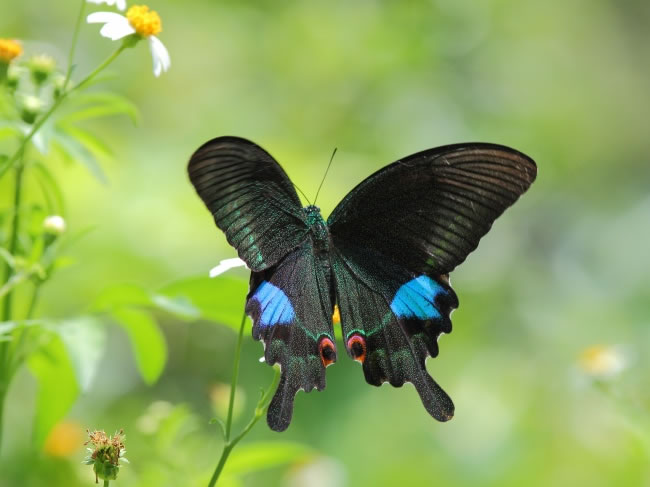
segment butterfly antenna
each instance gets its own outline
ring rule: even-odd
[[[331,166],[334,157],[337,151],[337,148],[334,148],[333,152],[324,175],[318,188],[315,199],[313,204],[315,205],[319,194],[327,175]]]
[[[312,204],[309,202],[309,198],[306,195],[296,184],[292,182],[292,184],[297,191],[303,196],[308,203],[308,204]]]

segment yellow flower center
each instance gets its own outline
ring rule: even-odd
[[[140,36],[146,37],[160,33],[162,29],[161,20],[157,12],[151,11],[148,6],[140,5],[134,5],[128,9],[126,16],[129,22]]]
[[[21,45],[17,41],[9,39],[0,39],[0,61],[9,62],[21,54],[23,50]]]

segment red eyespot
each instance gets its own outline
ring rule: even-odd
[[[322,337],[319,343],[319,353],[324,367],[328,366],[336,361],[336,352],[335,347],[331,339],[327,337]]]
[[[357,334],[353,334],[347,341],[347,347],[351,354],[353,359],[361,363],[365,362],[366,354],[366,341],[361,335]]]

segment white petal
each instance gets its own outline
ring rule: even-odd
[[[86,0],[87,2],[97,4],[106,4],[110,6],[116,5],[119,10],[124,10],[126,7],[126,0]]]
[[[212,278],[217,276],[232,268],[237,267],[247,267],[245,262],[239,258],[232,258],[230,259],[226,259],[221,261],[217,266],[210,270],[209,276]]]
[[[105,24],[100,31],[100,34],[105,37],[109,38],[112,40],[118,40],[123,38],[136,32],[134,28],[127,21],[122,23],[114,23],[114,22]]]
[[[161,41],[157,37],[153,36],[149,36],[149,40],[153,63],[153,71],[155,76],[158,77],[162,72],[166,72],[170,67],[171,63],[169,53]]]
[[[114,12],[95,12],[87,15],[87,23],[100,23],[119,22],[123,20],[128,21],[125,17],[121,15]]]

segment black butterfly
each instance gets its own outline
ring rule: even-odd
[[[296,391],[325,388],[325,368],[337,360],[332,316],[338,304],[345,348],[350,356],[362,364],[367,383],[378,386],[387,381],[397,387],[413,382],[427,411],[438,421],[448,421],[453,415],[454,403],[426,371],[425,359],[438,354],[438,336],[451,332],[450,312],[459,305],[457,297],[449,283],[448,274],[472,252],[497,218],[527,190],[536,177],[536,164],[527,156],[508,147],[480,142],[450,145],[419,152],[383,168],[363,181],[340,202],[326,222],[315,205],[303,208],[291,182],[279,164],[260,146],[237,137],[219,137],[204,144],[192,155],[188,168],[191,181],[229,242],[252,271],[245,311],[254,319],[253,337],[264,341],[266,363],[281,365],[281,380],[268,410],[267,421],[272,430],[283,431],[290,425]]]

